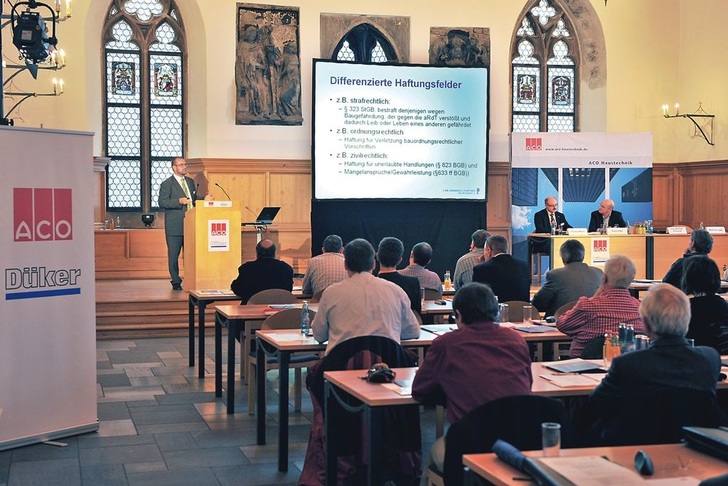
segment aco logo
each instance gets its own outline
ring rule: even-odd
[[[13,238],[15,242],[66,241],[73,240],[72,209],[72,190],[68,188],[13,188]]]
[[[212,222],[210,225],[210,232],[212,236],[226,236],[228,232],[228,226],[227,222]]]
[[[528,137],[525,139],[526,145],[526,150],[529,151],[538,151],[542,150],[542,138],[540,137]]]

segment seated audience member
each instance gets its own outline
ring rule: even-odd
[[[250,297],[259,291],[270,289],[280,289],[292,291],[293,283],[293,268],[287,263],[275,258],[276,246],[270,239],[264,239],[256,245],[256,260],[245,263],[239,267],[237,278],[231,282],[231,289],[234,293],[242,298],[242,304],[246,304]]]
[[[399,239],[392,237],[385,237],[379,243],[376,257],[380,264],[378,276],[395,284],[402,288],[408,296],[412,310],[419,314],[421,310],[422,297],[420,284],[418,278],[402,275],[397,271],[396,266],[401,262],[404,248],[403,244]]]
[[[590,221],[588,228],[588,232],[596,232],[609,227],[627,227],[627,224],[624,219],[621,212],[614,210],[614,201],[610,199],[605,199],[600,204],[599,208],[591,213]]]
[[[434,290],[438,292],[438,296],[442,297],[442,282],[437,274],[425,268],[432,260],[433,251],[431,245],[425,242],[420,242],[413,247],[410,256],[410,264],[399,272],[403,275],[418,278],[422,288]]]
[[[664,277],[662,281],[681,289],[683,269],[684,264],[691,258],[698,255],[702,255],[706,256],[712,251],[713,241],[713,236],[705,230],[698,229],[691,233],[688,247],[684,255],[673,263]]]
[[[344,263],[342,239],[337,235],[329,235],[323,240],[322,253],[310,259],[303,281],[303,293],[312,296],[322,291],[330,285],[341,281],[348,278]]]
[[[634,277],[636,270],[634,263],[628,257],[621,255],[614,255],[606,261],[601,285],[597,290],[593,297],[581,297],[573,307],[558,318],[556,326],[558,330],[573,338],[569,355],[573,358],[580,357],[585,344],[593,338],[604,335],[607,330],[617,332],[620,323],[634,326],[636,332],[645,332],[639,313],[639,301],[630,295],[628,288]]]
[[[456,290],[467,284],[472,282],[472,271],[474,266],[482,262],[485,243],[488,237],[490,237],[490,233],[483,229],[479,229],[472,234],[471,239],[470,251],[457,260],[453,278],[453,285]]]
[[[644,296],[640,305],[639,312],[651,341],[648,349],[632,352],[616,357],[613,361],[607,375],[590,396],[588,406],[595,422],[592,428],[604,443],[624,441],[624,435],[639,434],[645,432],[625,430],[619,426],[622,420],[634,421],[629,417],[635,414],[659,414],[664,404],[654,403],[655,410],[624,410],[637,401],[664,391],[696,390],[707,392],[707,396],[716,395],[716,387],[721,367],[720,356],[714,348],[700,346],[691,348],[685,338],[690,318],[690,306],[686,295],[674,287],[662,283],[652,286]],[[677,425],[662,423],[663,428]]]
[[[691,316],[686,338],[694,339],[696,345],[713,347],[721,354],[728,354],[728,303],[721,296],[717,295],[721,285],[720,275],[717,263],[705,255],[697,255],[687,258],[683,267],[682,291],[690,297]]]
[[[526,302],[530,301],[530,271],[527,263],[517,259],[508,253],[508,241],[504,236],[494,235],[487,239],[484,251],[485,261],[473,267],[473,281],[488,284],[500,302],[504,302],[517,300]]]
[[[528,346],[523,337],[512,330],[497,325],[498,303],[490,287],[479,283],[470,283],[459,289],[453,299],[453,308],[458,329],[443,335],[434,340],[418,370],[412,385],[412,396],[420,402],[441,402],[443,395],[447,405],[447,413],[450,424],[455,423],[467,413],[481,405],[502,397],[530,394],[532,385],[531,362]],[[431,450],[430,461],[443,471],[445,448],[444,436],[436,441]],[[423,471],[422,484],[426,484],[427,465]]]
[[[572,227],[565,219],[565,215],[557,210],[558,204],[556,198],[552,196],[547,196],[544,201],[544,208],[534,214],[534,233],[553,233],[558,234]],[[532,238],[532,253],[550,253],[551,241],[547,238]]]
[[[329,286],[323,294],[319,303],[317,312],[312,324],[314,338],[321,343],[328,341],[326,351],[327,353],[339,343],[357,336],[374,335],[387,337],[398,342],[402,339],[418,338],[420,331],[419,322],[410,307],[410,301],[404,290],[392,282],[375,277],[372,273],[375,266],[375,253],[371,244],[363,239],[355,239],[346,245],[344,251],[345,263],[349,278],[341,282]]]
[[[583,244],[577,240],[569,239],[564,242],[560,249],[560,255],[565,267],[550,270],[546,274],[546,282],[532,299],[532,303],[539,311],[544,312],[546,316],[552,316],[559,307],[580,297],[592,297],[601,284],[603,272],[598,268],[589,266],[583,262],[585,251]]]

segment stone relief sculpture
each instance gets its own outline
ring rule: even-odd
[[[468,66],[488,66],[490,62],[490,36],[488,28],[461,28],[431,27],[430,38],[429,63],[433,65]]]
[[[299,9],[294,7],[281,7],[269,5],[249,4],[237,3],[237,42],[235,70],[236,96],[236,125],[301,125],[303,121],[301,112],[299,33]]]

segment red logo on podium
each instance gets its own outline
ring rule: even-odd
[[[210,230],[212,236],[226,236],[228,232],[228,222],[214,222],[209,226],[211,226]]]
[[[13,238],[15,242],[42,241],[69,241],[73,239],[72,216],[72,190],[68,188],[13,188]]]

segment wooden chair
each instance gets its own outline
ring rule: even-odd
[[[297,302],[297,298],[289,291],[281,289],[266,289],[251,296],[247,303],[248,305],[259,304],[291,304]],[[241,380],[247,382],[245,374],[248,368],[250,351],[253,349],[253,340],[252,336],[244,336],[240,335],[240,349],[241,359],[240,370]],[[245,345],[246,339],[250,339],[250,345],[246,347]]]
[[[290,356],[290,368],[294,369],[294,411],[301,411],[301,397],[302,389],[301,372],[302,368],[311,366],[320,359],[319,354],[309,353],[296,355],[295,353]],[[301,310],[297,308],[295,309],[285,309],[270,316],[263,322],[261,330],[278,329],[299,329],[300,324]],[[257,374],[255,369],[258,364],[254,349],[250,354],[248,366],[249,379],[248,392],[248,411],[249,415],[254,415],[256,392],[257,388],[256,379]],[[270,357],[265,364],[266,371],[276,369],[278,365],[278,361],[276,357]],[[315,316],[315,311],[309,311],[311,322]]]

